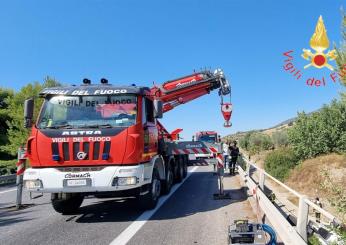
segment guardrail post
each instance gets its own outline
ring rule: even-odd
[[[302,238],[307,242],[307,231],[308,217],[309,207],[307,203],[305,201],[306,196],[300,196],[299,201],[299,205],[297,221],[297,228],[296,226],[297,231]]]
[[[250,162],[246,161],[245,160],[246,166],[246,172],[247,176],[250,176],[250,170],[251,166]]]
[[[26,160],[25,152],[26,150],[22,147],[21,146],[18,150],[18,154],[17,171],[17,176],[16,181],[17,187],[16,206],[17,210],[18,209],[21,207],[22,203],[22,199],[23,181],[23,174],[25,170],[25,166]]]
[[[260,170],[259,177],[259,185],[262,191],[264,191],[265,176],[264,171]]]

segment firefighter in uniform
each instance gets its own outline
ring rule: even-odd
[[[231,159],[230,160],[229,166],[230,170],[230,174],[232,175],[235,174],[235,168],[237,161],[238,156],[240,155],[239,152],[239,148],[237,147],[237,143],[235,140],[233,143],[233,146],[229,146],[230,156]]]

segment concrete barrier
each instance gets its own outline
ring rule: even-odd
[[[16,174],[10,174],[12,175],[8,175],[0,176],[0,185],[4,185],[17,183],[16,182]]]

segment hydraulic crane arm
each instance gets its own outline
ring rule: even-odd
[[[197,73],[177,79],[166,82],[159,86],[154,86],[151,90],[151,96],[155,99],[163,101],[163,111],[166,112],[181,104],[186,103],[204,95],[215,89],[219,89],[219,96],[230,94],[230,86],[221,69],[217,69],[215,72],[205,71]]]
[[[231,93],[231,89],[227,79],[226,79],[222,70],[218,69],[213,72],[208,70],[200,72],[174,80],[168,81],[159,86],[155,86],[151,89],[150,93],[152,98],[163,102],[163,113],[171,110],[177,106],[186,103],[202,96],[210,93],[211,90],[219,89],[218,93],[221,98],[221,110],[226,121],[225,126],[228,127],[232,124],[229,123],[231,110],[233,109],[231,103],[224,103],[222,96],[227,95]],[[225,110],[227,110],[228,116],[225,116]]]

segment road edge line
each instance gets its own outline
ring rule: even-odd
[[[12,189],[0,192],[0,194],[1,194],[13,191],[18,190],[16,188],[14,189]]]

